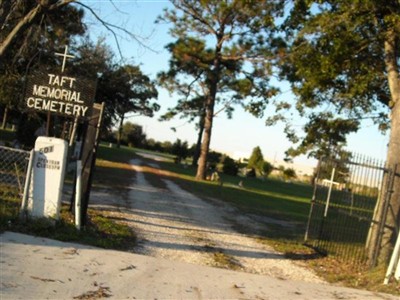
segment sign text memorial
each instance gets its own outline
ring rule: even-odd
[[[25,101],[27,108],[40,111],[44,111],[61,115],[75,117],[87,117],[89,109],[91,108],[95,94],[96,84],[92,81],[85,78],[68,76],[64,74],[58,74],[54,72],[37,72],[28,77],[26,93],[25,94]]]

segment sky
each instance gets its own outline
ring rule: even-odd
[[[137,42],[129,38],[120,31],[116,30],[122,54],[125,62],[140,65],[142,72],[154,80],[158,72],[167,70],[170,55],[163,47],[174,40],[168,33],[168,24],[155,24],[155,20],[162,12],[165,7],[171,7],[170,1],[160,0],[113,0],[111,4],[110,0],[84,0],[83,3],[91,7],[96,14],[104,20],[110,23],[124,28],[136,34],[146,46],[142,46]],[[245,112],[240,107],[236,107],[232,119],[228,119],[224,113],[218,114],[214,120],[210,149],[228,154],[236,159],[250,157],[252,151],[256,146],[260,147],[265,159],[277,166],[282,165],[285,156],[284,152],[291,146],[283,131],[283,124],[270,127],[265,126],[265,118],[258,119]],[[142,126],[148,138],[152,138],[158,141],[169,141],[173,142],[178,138],[191,144],[196,143],[197,135],[194,123],[188,123],[186,119],[176,118],[167,122],[158,122],[158,117],[175,104],[177,99],[166,91],[158,88],[159,93],[158,102],[161,106],[161,110],[152,118],[138,116],[134,116],[126,120]],[[373,158],[385,160],[388,140],[388,135],[381,135],[376,126],[369,122],[364,122],[361,130],[348,136],[347,150]],[[109,32],[87,10],[86,20],[91,38],[96,41],[98,37],[105,37],[107,42],[119,57],[118,50],[113,35]],[[301,173],[311,173],[317,162],[304,156],[294,159],[293,167]],[[279,97],[293,97],[287,83],[277,83],[283,93]],[[300,131],[305,120],[299,120],[295,124]],[[267,113],[273,111],[273,106],[267,107]],[[217,106],[215,112],[221,108]],[[173,126],[177,131],[171,130]]]

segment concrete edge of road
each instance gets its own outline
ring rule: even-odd
[[[81,299],[111,297],[117,299],[253,299],[397,299],[397,296],[330,285],[278,279],[271,277],[173,261],[125,252],[102,249],[75,243],[68,243],[12,232],[5,232],[0,235],[0,277],[1,299]]]

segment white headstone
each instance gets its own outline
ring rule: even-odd
[[[58,138],[42,137],[38,137],[35,143],[35,153],[34,157],[30,196],[28,203],[28,211],[32,217],[48,217],[58,219],[60,214],[62,193],[65,171],[68,145],[66,141]]]

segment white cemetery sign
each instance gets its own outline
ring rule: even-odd
[[[31,189],[28,202],[28,211],[31,216],[36,217],[50,217],[58,220],[61,206],[61,200],[63,185],[66,163],[68,145],[66,141],[58,138],[42,137],[38,137],[36,141],[34,150],[35,152],[33,163],[33,168],[31,180]]]

